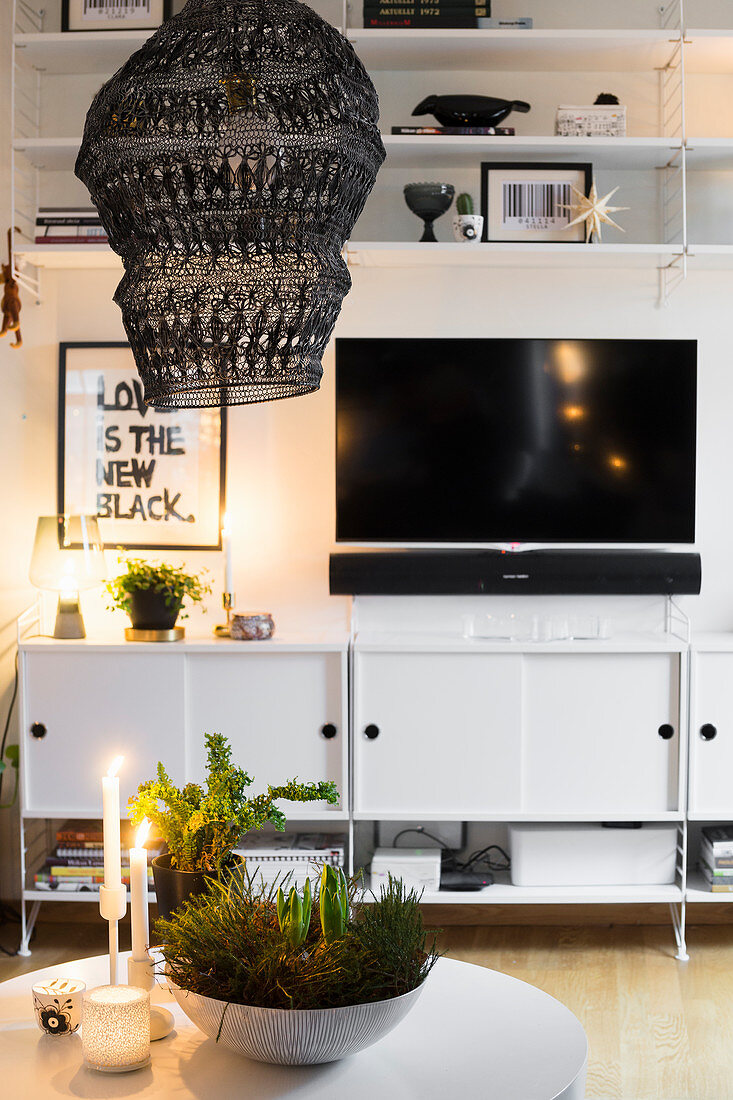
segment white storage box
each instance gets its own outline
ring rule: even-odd
[[[396,878],[401,878],[406,889],[425,890],[431,892],[438,891],[440,886],[441,849],[379,848],[374,853],[371,866],[371,890],[377,894],[381,886],[387,886],[389,874]]]
[[[626,106],[617,104],[601,104],[584,106],[562,105],[557,108],[556,117],[556,135],[570,137],[597,137],[626,136]]]
[[[512,884],[520,886],[660,885],[674,882],[677,828],[675,824],[656,825],[644,823],[641,828],[605,828],[599,823],[577,824],[528,823],[509,825],[509,838]]]

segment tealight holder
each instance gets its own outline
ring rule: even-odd
[[[96,1071],[110,1073],[130,1072],[147,1066],[150,1061],[150,996],[148,990],[128,985],[106,985],[87,991],[83,999],[82,1050],[85,1064]]]
[[[53,1036],[69,1036],[77,1031],[81,1023],[83,994],[86,987],[82,980],[59,977],[35,984],[32,988],[34,1010],[37,1024],[43,1033]]]

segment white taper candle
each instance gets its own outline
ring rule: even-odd
[[[119,798],[119,779],[117,773],[124,758],[120,756],[114,760],[106,776],[102,778],[103,794],[103,827],[104,849],[104,884],[108,889],[118,887],[121,883],[120,813]]]
[[[139,962],[146,960],[149,937],[147,853],[144,845],[149,829],[150,822],[145,818],[139,827],[135,840],[135,846],[129,850],[130,868],[132,959]]]

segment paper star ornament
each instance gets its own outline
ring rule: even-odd
[[[577,215],[568,224],[568,228],[585,221],[586,235],[586,244],[595,238],[596,242],[602,242],[602,223],[610,225],[625,232],[609,215],[616,212],[630,209],[626,207],[608,206],[609,201],[618,190],[618,186],[601,198],[598,198],[595,180],[593,180],[589,193],[585,195],[572,184],[571,188],[577,200],[570,204],[559,204],[564,208]]]

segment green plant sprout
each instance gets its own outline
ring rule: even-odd
[[[298,890],[292,886],[286,902],[282,887],[278,888],[277,899],[277,913],[279,926],[287,941],[294,950],[301,947],[306,939],[310,924],[312,901],[310,879],[306,878],[302,901]]]
[[[461,193],[456,200],[456,209],[458,214],[462,216],[474,214],[474,208],[472,196],[467,193]]]
[[[348,885],[343,870],[327,864],[322,870],[319,898],[319,907],[322,932],[324,941],[328,945],[344,936],[347,928],[349,913]]]

